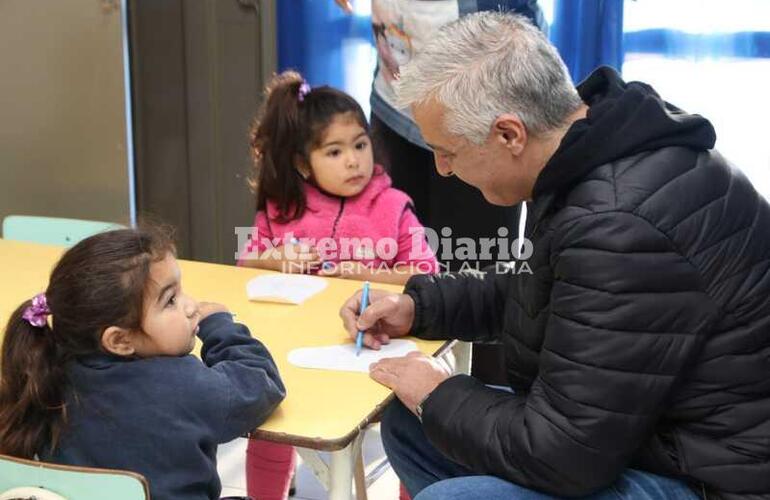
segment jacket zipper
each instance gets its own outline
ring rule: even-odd
[[[334,239],[336,234],[338,224],[343,212],[345,204],[345,198],[342,198],[341,201],[339,210],[337,215],[334,221],[331,236],[332,239]]]

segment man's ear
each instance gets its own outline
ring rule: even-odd
[[[525,125],[517,115],[513,114],[502,114],[496,118],[492,126],[492,132],[494,139],[509,150],[511,154],[517,156],[522,153],[526,145],[528,137],[527,131]]]
[[[110,353],[120,356],[130,356],[135,354],[134,339],[134,333],[127,329],[115,326],[109,326],[103,333],[101,337],[101,344],[103,349]]]

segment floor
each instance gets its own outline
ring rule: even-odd
[[[364,439],[363,448],[367,474],[381,474],[369,487],[367,491],[369,500],[396,500],[398,496],[399,481],[389,466],[382,466],[385,456],[380,439],[378,426],[374,426],[367,431]],[[221,496],[246,496],[246,487],[244,465],[247,439],[240,438],[220,446],[218,453],[218,468],[223,487]],[[308,467],[300,462],[296,478],[296,494],[293,498],[299,500],[324,500],[328,497],[325,491]]]

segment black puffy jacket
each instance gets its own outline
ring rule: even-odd
[[[574,123],[536,182],[526,230],[535,252],[527,262],[533,274],[438,275],[412,278],[405,289],[417,302],[413,333],[423,338],[498,339],[505,345],[507,373],[515,395],[490,389],[469,376],[455,376],[442,383],[425,402],[423,419],[426,436],[446,455],[480,473],[492,474],[528,487],[563,496],[582,496],[609,486],[628,467],[681,478],[710,496],[770,497],[770,206],[735,169],[713,149],[714,130],[704,118],[684,113],[662,100],[647,84],[623,82],[614,71],[603,67],[577,88],[589,108],[587,118]]]

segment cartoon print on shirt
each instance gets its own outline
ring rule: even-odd
[[[411,60],[413,49],[411,39],[404,30],[402,26],[403,21],[400,17],[386,16],[384,12],[379,12],[377,8],[372,11],[372,27],[379,59],[379,64],[382,76],[388,82],[398,79],[400,67],[406,64]]]

